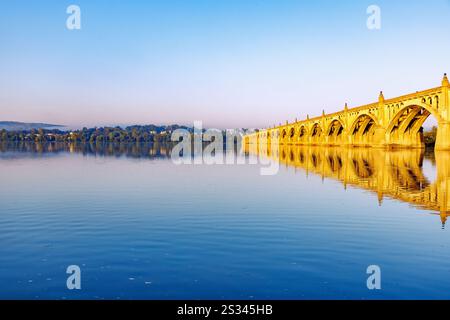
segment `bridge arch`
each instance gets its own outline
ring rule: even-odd
[[[343,140],[343,135],[345,128],[343,124],[340,120],[336,119],[332,121],[331,122],[328,126],[326,133],[327,144],[332,145],[342,144]]]
[[[290,128],[288,132],[289,132],[289,134],[288,139],[290,143],[295,143],[296,141],[296,131],[294,126]]]
[[[301,145],[302,144],[308,143],[308,131],[306,126],[305,125],[301,125],[298,131],[298,141]]]
[[[351,145],[362,146],[369,146],[374,140],[375,129],[378,124],[378,122],[376,118],[366,113],[361,114],[355,119],[348,132]]]
[[[311,128],[310,133],[310,138],[311,144],[320,144],[323,132],[322,128],[319,123],[315,123]]]
[[[288,138],[288,133],[286,128],[283,128],[281,131],[281,137],[280,135],[281,141],[282,143],[286,143]]]
[[[423,129],[422,127],[425,121],[432,115],[436,119],[438,123],[441,122],[441,117],[437,111],[437,108],[440,100],[435,97],[430,97],[428,98],[422,98],[422,103],[416,103],[403,106],[396,111],[391,120],[386,130],[386,141],[389,146],[405,146],[424,147]],[[433,107],[434,104],[437,107]],[[425,103],[430,102],[431,104]]]

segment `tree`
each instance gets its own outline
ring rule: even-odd
[[[2,129],[1,132],[0,139],[4,141],[8,140],[8,134],[6,130],[4,129]]]
[[[430,131],[426,131],[423,133],[424,141],[424,142],[426,146],[434,146],[436,142],[437,132],[437,127],[435,126],[434,125]]]

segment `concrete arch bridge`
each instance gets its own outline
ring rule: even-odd
[[[422,125],[430,115],[437,120],[437,129],[436,150],[450,150],[450,85],[447,75],[445,74],[439,87],[413,93],[390,99],[385,99],[381,91],[377,102],[354,108],[350,108],[346,105],[341,111],[330,114],[323,112],[321,116],[307,119],[258,131],[244,136],[244,144],[265,144],[278,143],[282,145],[350,146],[393,148],[424,148],[424,142]]]

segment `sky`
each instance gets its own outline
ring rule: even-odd
[[[112,0],[34,1],[17,0],[1,2],[0,10],[0,121],[46,122],[76,127],[89,126],[139,124],[179,124],[192,125],[194,121],[201,120],[206,128],[266,127],[283,122],[342,109],[346,102],[352,107],[376,101],[382,89],[386,98],[439,86],[444,72],[450,72],[450,0],[410,1],[373,1],[225,0],[194,0],[124,1]],[[81,30],[70,30],[66,28],[67,8],[72,3],[81,8]],[[377,4],[381,10],[381,30],[369,30],[366,26],[368,5]]]

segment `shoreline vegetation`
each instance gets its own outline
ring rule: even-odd
[[[426,147],[434,147],[436,142],[437,131],[437,127],[435,126],[433,126],[430,130],[424,131],[423,134],[424,142]]]
[[[147,125],[142,126],[138,125],[125,127],[116,127],[84,128],[80,130],[71,130],[69,131],[57,129],[47,129],[43,128],[26,130],[19,130],[9,131],[5,129],[0,130],[0,141],[15,142],[59,142],[82,143],[139,143],[143,142],[156,143],[171,143],[171,133],[178,129],[183,129],[193,133],[193,128],[176,125],[165,126]]]

